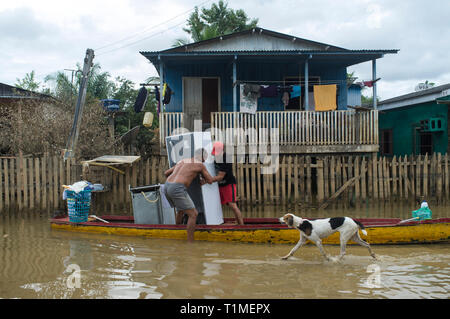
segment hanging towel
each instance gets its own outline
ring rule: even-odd
[[[299,85],[293,85],[292,88],[291,99],[293,98],[300,97],[301,95],[301,86]]]
[[[169,104],[170,102],[172,92],[171,88],[166,84],[168,83],[164,83],[163,92],[163,104]]]
[[[245,85],[240,85],[240,112],[245,113],[255,114],[257,109],[257,99],[256,95],[251,94],[245,95],[244,90]]]
[[[143,110],[147,100],[148,94],[148,93],[147,89],[143,86],[139,91],[134,105],[134,109],[137,114]]]
[[[337,109],[336,100],[337,84],[333,84],[331,85],[314,85],[314,91],[315,111],[328,111]]]

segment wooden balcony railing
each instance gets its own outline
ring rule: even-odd
[[[375,145],[379,145],[378,128],[378,111],[374,110],[365,112],[343,111],[316,112],[312,111],[264,111],[251,114],[236,112],[211,112],[211,125],[213,138],[220,139],[226,143],[231,143],[235,145],[249,145],[261,143],[271,143],[277,141],[280,146],[342,146]],[[165,136],[173,134],[174,130],[183,127],[183,113],[160,113],[160,132],[161,146],[165,145]]]
[[[179,132],[179,129],[184,127],[184,113],[180,112],[163,112],[159,114],[160,141],[160,145],[165,148],[165,137],[167,136],[174,135]]]
[[[211,127],[221,130],[222,134],[228,130],[228,134],[224,134],[226,142],[242,143],[260,143],[266,141],[271,141],[272,136],[264,136],[274,132],[278,133],[280,145],[369,145],[378,144],[378,111],[357,112],[351,111],[335,111],[325,112],[303,111],[285,111],[275,112],[258,112],[254,115],[236,112],[212,112]],[[259,130],[263,127],[267,130]]]

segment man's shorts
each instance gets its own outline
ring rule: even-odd
[[[167,199],[171,206],[176,208],[178,212],[181,211],[196,208],[192,200],[188,194],[185,185],[180,183],[170,183],[166,182],[164,188],[164,192]]]
[[[221,200],[221,204],[224,205],[230,202],[236,202],[236,184],[227,184],[229,185],[221,186],[219,187],[219,191]]]

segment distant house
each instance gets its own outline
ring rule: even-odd
[[[347,109],[348,103],[358,102],[357,88],[350,87],[350,96],[347,85],[347,67],[368,61],[372,63],[374,77],[376,74],[376,60],[387,54],[395,54],[399,50],[352,50],[259,28],[244,31],[160,51],[140,53],[150,61],[159,73],[161,92],[166,84],[171,90],[172,94],[160,113],[160,143],[164,147],[165,137],[181,126],[194,131],[195,121],[203,123],[199,129],[214,128],[222,131],[239,127],[247,130],[254,129],[255,133],[243,136],[236,132],[225,136],[225,142],[242,143],[249,145],[260,142],[265,137],[257,131],[262,128],[278,129],[281,153],[372,153],[378,151],[377,111],[357,112]],[[255,93],[250,103],[242,95]],[[262,89],[249,93],[248,88],[254,90],[255,86]],[[164,99],[161,93],[161,106]],[[286,90],[290,94],[285,98]]]
[[[378,102],[378,108],[380,112],[379,118],[380,142],[380,155],[394,155],[401,156],[406,155],[431,154],[435,152],[443,154],[447,153],[450,149],[448,123],[450,114],[448,110],[450,103],[450,84],[446,84],[428,89],[422,90]]]
[[[40,93],[27,90],[17,87],[2,83],[0,83],[0,104],[4,106],[7,105],[11,105],[19,101],[34,100],[55,100],[52,96],[45,94]]]
[[[22,89],[17,87],[2,83],[0,83],[0,130],[9,130],[13,125],[10,118],[10,115],[15,114],[21,114],[21,116],[27,116],[22,114],[22,109],[28,106],[33,107],[39,107],[44,108],[46,114],[52,114],[52,109],[59,101],[49,95]],[[7,154],[9,151],[9,140],[5,140],[4,137],[0,137],[0,154]]]

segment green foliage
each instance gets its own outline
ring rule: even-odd
[[[59,71],[52,74],[48,75],[43,79],[47,83],[49,82],[54,84],[53,90],[48,87],[48,92],[56,98],[62,101],[69,103],[73,102],[76,95],[77,91],[76,87],[72,84],[70,79],[66,75],[63,71]]]
[[[368,96],[361,94],[361,102],[362,106],[371,107],[373,106],[373,96]],[[377,102],[381,101],[380,100],[378,96],[377,97]]]
[[[17,83],[15,83],[15,86],[23,89],[32,91],[36,91],[39,89],[40,83],[35,81],[35,72],[34,70],[30,72],[32,73],[26,73],[25,77],[22,80],[18,78],[16,78]]]
[[[259,19],[250,19],[242,9],[235,10],[227,8],[228,4],[221,0],[216,4],[214,2],[210,8],[202,8],[201,13],[197,7],[187,20],[187,27],[182,29],[191,36],[192,41],[197,42],[232,33],[247,30],[256,27]],[[183,45],[187,43],[184,39],[177,39],[174,45],[178,44]]]

